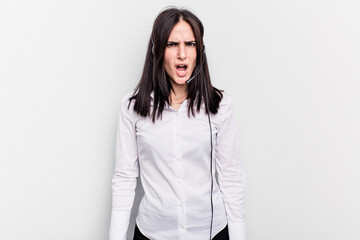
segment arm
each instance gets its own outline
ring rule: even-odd
[[[221,111],[221,124],[217,135],[216,156],[216,167],[218,175],[219,185],[225,206],[227,216],[230,240],[246,240],[245,215],[245,174],[239,147],[239,141],[236,128],[236,122],[234,118],[233,109],[230,97],[226,96],[224,107],[224,111]]]
[[[136,139],[134,126],[132,121],[131,108],[127,109],[128,103],[128,94],[122,100],[121,108],[118,125],[116,145],[115,168],[112,180],[112,208],[110,228],[109,236],[111,240],[126,240],[131,210],[134,201],[136,184],[136,179],[139,174]]]

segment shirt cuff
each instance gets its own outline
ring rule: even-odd
[[[229,235],[229,239],[232,240],[246,240],[246,227],[245,222],[239,222],[235,223],[228,223]]]
[[[112,211],[111,215],[111,219],[109,235],[109,239],[112,240],[126,240],[127,238],[127,232],[129,224],[130,213],[129,212],[121,211]]]

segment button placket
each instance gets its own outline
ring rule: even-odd
[[[183,175],[183,171],[181,161],[181,143],[182,145],[180,133],[181,125],[180,127],[181,121],[179,120],[181,120],[178,112],[176,112],[175,121],[175,132],[176,146],[176,150],[175,152],[176,156],[177,170],[177,174],[178,178],[181,178]]]
[[[185,229],[185,215],[184,206],[181,201],[179,201],[178,206],[178,213],[179,211],[178,220],[178,227],[180,231],[184,231]]]
[[[185,235],[184,235],[186,230],[185,225],[186,220],[185,207],[185,196],[183,183],[184,183],[183,177],[184,177],[182,165],[182,145],[181,132],[182,126],[181,115],[179,112],[180,109],[176,112],[175,117],[175,130],[176,148],[175,157],[177,169],[176,170],[176,182],[177,188],[179,191],[179,197],[177,206],[178,218],[178,223],[179,235],[180,233],[179,239],[184,239]]]

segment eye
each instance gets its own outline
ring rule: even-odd
[[[186,42],[186,46],[195,47],[196,45],[197,44],[193,41],[191,42]]]
[[[172,47],[177,46],[177,43],[173,42],[168,42],[166,46],[168,47]]]

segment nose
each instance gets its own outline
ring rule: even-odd
[[[181,44],[179,44],[178,57],[181,59],[185,59],[186,57],[186,53],[185,44],[183,43]]]

